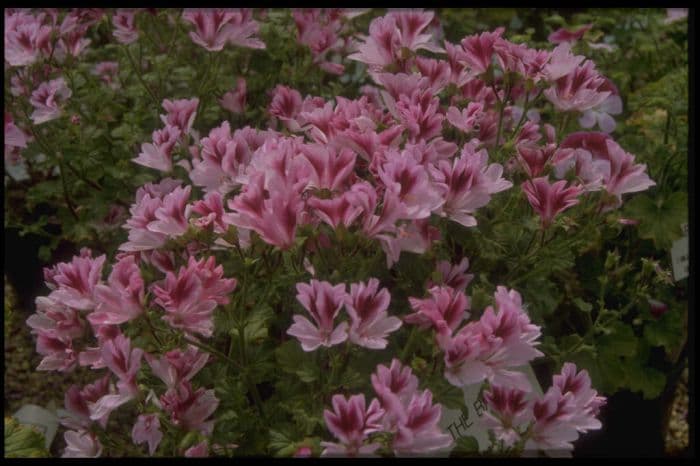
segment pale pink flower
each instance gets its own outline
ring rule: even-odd
[[[188,9],[182,14],[184,19],[195,26],[195,30],[189,33],[193,42],[209,51],[221,51],[227,43],[243,47],[258,49],[265,48],[265,44],[257,38],[252,36],[258,32],[259,25],[252,17],[250,10],[238,9]]]
[[[157,414],[142,414],[138,416],[137,420],[132,429],[131,435],[133,443],[136,444],[148,443],[149,455],[153,456],[163,437],[163,434],[160,429],[160,423]]]
[[[499,164],[488,164],[488,155],[485,149],[476,152],[474,144],[465,144],[460,156],[454,159],[451,164],[448,160],[441,160],[434,166],[428,166],[435,182],[444,184],[447,188],[445,195],[445,202],[441,208],[441,215],[446,216],[466,227],[476,226],[477,222],[472,214],[479,208],[484,206],[490,201],[491,195],[511,187],[512,183],[502,177],[503,167]]]
[[[6,11],[4,22],[4,53],[5,61],[11,66],[27,66],[36,62],[41,56],[43,51],[47,52],[50,47],[49,43],[52,30],[51,26],[42,24],[45,15],[43,13],[35,16],[24,11],[18,11],[11,14]]]
[[[229,225],[225,222],[223,200],[222,195],[218,192],[214,191],[206,194],[203,200],[196,201],[193,205],[192,211],[203,216],[195,221],[195,225],[206,229],[209,225],[213,225],[213,230],[217,233],[222,234],[226,232]]]
[[[162,105],[168,115],[160,115],[161,119],[165,125],[171,125],[176,127],[180,130],[182,134],[189,134],[192,128],[192,125],[196,117],[199,98],[194,98],[190,99],[180,99],[174,100],[164,99]]]
[[[232,135],[229,122],[225,120],[220,126],[212,129],[207,136],[200,141],[201,147],[201,153],[197,159],[193,160],[193,168],[189,174],[190,178],[195,185],[203,187],[207,193],[217,191],[224,194],[230,191],[240,183],[238,177],[250,161],[252,157],[252,149],[239,130]]]
[[[571,31],[561,28],[556,31],[552,32],[548,37],[548,41],[554,44],[558,44],[566,42],[570,43],[574,43],[582,38],[586,32],[592,28],[593,24],[587,24],[573,31]]]
[[[67,391],[64,397],[64,405],[67,412],[61,416],[60,420],[61,424],[71,429],[78,430],[88,429],[92,423],[90,408],[90,403],[95,403],[104,396],[110,393],[110,374],[106,374],[105,376],[86,386],[81,389],[78,385],[72,385]],[[105,415],[97,420],[104,429],[108,423],[109,412]]]
[[[116,338],[103,342],[101,353],[102,359],[107,367],[118,377],[119,381],[117,384],[120,394],[135,395],[139,391],[136,381],[136,376],[141,366],[141,359],[144,353],[142,349],[138,348],[132,348],[130,339],[119,334]]]
[[[451,71],[450,66],[448,62],[444,60],[439,60],[422,57],[416,57],[415,64],[418,70],[424,77],[428,79],[428,87],[433,90],[436,94],[446,87],[450,83]]]
[[[611,115],[618,115],[622,113],[623,109],[622,99],[620,98],[618,89],[609,79],[599,89],[612,92],[602,103],[592,109],[586,110],[579,119],[579,124],[584,128],[592,128],[597,124],[601,131],[608,133],[613,132],[616,126],[616,122]]]
[[[265,43],[257,37],[253,37],[259,32],[259,23],[252,19],[252,9],[238,9],[233,11],[234,17],[228,22],[231,26],[229,34],[228,41],[231,45],[255,49],[266,49]]]
[[[362,214],[363,210],[360,206],[353,205],[351,201],[351,196],[345,193],[343,195],[329,199],[322,199],[315,197],[309,198],[307,202],[308,206],[314,209],[315,214],[324,222],[331,226],[333,229],[337,229],[339,225],[343,225],[347,228]]]
[[[393,316],[389,317],[387,311],[391,297],[389,291],[385,288],[379,289],[379,280],[371,277],[368,282],[354,283],[350,285],[350,292],[346,299],[345,308],[351,319],[349,338],[355,344],[371,349],[384,349],[388,343],[386,339],[389,333],[397,330],[401,325],[401,320]]]
[[[338,150],[319,144],[304,144],[301,148],[302,155],[299,160],[304,163],[307,170],[308,181],[307,188],[320,189],[338,190],[345,185],[348,178],[353,171],[355,164],[356,155],[350,150],[346,148]]]
[[[26,321],[27,325],[32,328],[32,333],[41,334],[48,337],[72,339],[79,338],[84,334],[85,326],[79,315],[78,311],[70,307],[66,307],[63,303],[56,301],[49,297],[36,297],[36,313],[31,315]]]
[[[36,125],[61,117],[62,108],[65,103],[71,96],[72,92],[67,86],[64,79],[61,77],[50,81],[41,83],[31,94],[30,101],[34,109],[30,117]]]
[[[97,284],[94,294],[96,305],[95,311],[88,315],[88,319],[92,324],[109,325],[117,325],[134,319],[143,313],[144,291],[144,282],[134,256],[125,256],[115,264],[109,277],[107,285]]]
[[[234,114],[239,114],[245,112],[247,87],[245,78],[239,77],[236,82],[236,87],[224,94],[219,100],[220,106]]]
[[[14,123],[11,113],[5,111],[4,118],[4,150],[6,166],[11,159],[12,161],[13,155],[18,155],[20,149],[27,147],[28,138],[25,132],[14,124]]]
[[[138,10],[134,9],[118,9],[112,17],[112,23],[115,29],[114,29],[113,34],[119,43],[127,45],[137,41],[139,37],[139,32],[135,24],[135,16]]]
[[[117,89],[119,85],[117,78],[118,78],[119,67],[118,62],[110,61],[103,61],[98,63],[97,63],[93,69],[92,73],[100,78],[100,80],[109,86],[113,89]]]
[[[188,202],[192,187],[188,185],[184,188],[178,187],[163,197],[162,203],[154,212],[155,221],[149,222],[147,229],[153,232],[163,234],[169,237],[176,237],[185,233],[189,229],[189,224],[188,220],[190,216],[192,206]]]
[[[272,99],[267,110],[272,116],[282,120],[290,131],[297,131],[301,128],[295,119],[302,110],[302,99],[301,95],[297,90],[281,85],[277,85],[273,91],[272,95]]]
[[[393,440],[392,447],[396,455],[407,455],[430,452],[450,447],[453,443],[452,436],[443,432],[438,425],[442,412],[442,406],[438,404],[433,404],[431,391],[427,389],[421,393],[415,392],[405,409],[405,418],[398,422],[396,435]]]
[[[551,53],[549,63],[546,64],[543,69],[543,75],[549,82],[554,82],[565,76],[570,74],[585,60],[585,56],[574,56],[571,52],[571,44],[565,42],[558,45]]]
[[[563,366],[560,374],[553,376],[553,386],[558,387],[562,394],[572,394],[572,402],[576,407],[576,411],[570,422],[574,424],[579,432],[586,432],[589,430],[599,429],[603,426],[597,418],[600,408],[605,405],[606,401],[605,397],[598,396],[596,390],[592,389],[591,382],[588,372],[584,369],[579,372],[573,363],[567,362]]]
[[[611,92],[606,90],[602,90],[605,80],[597,71],[593,62],[589,60],[583,64],[575,67],[572,71],[556,80],[551,87],[545,90],[544,95],[555,107],[558,111],[565,112],[572,111],[583,112],[597,106],[610,96]]]
[[[579,203],[578,197],[583,191],[582,186],[572,186],[566,187],[568,181],[562,180],[550,184],[548,177],[541,177],[527,181],[522,185],[522,189],[534,211],[540,215],[543,228],[547,228],[552,222],[556,215],[573,206]]]
[[[159,359],[150,354],[146,353],[145,358],[151,368],[152,372],[165,383],[168,388],[174,388],[181,380],[191,380],[206,364],[209,358],[209,354],[201,352],[194,346],[189,346],[184,352],[179,349],[171,350],[166,353]]]
[[[459,55],[459,59],[470,71],[473,77],[483,73],[492,65],[492,58],[495,51],[495,45],[501,37],[505,29],[501,27],[491,32],[489,31],[465,37],[460,42],[464,53]]]
[[[492,431],[498,440],[503,441],[506,447],[511,447],[521,438],[516,429],[520,427],[532,418],[531,404],[527,398],[527,392],[514,388],[510,388],[497,386],[493,386],[484,393],[483,398],[490,410],[484,413],[481,422],[482,426]]]
[[[436,286],[444,286],[452,288],[456,290],[464,292],[474,277],[474,275],[465,273],[469,266],[469,261],[467,257],[465,257],[457,264],[453,265],[448,261],[444,260],[439,262],[436,267],[436,271],[439,276],[438,281],[433,283],[431,279],[428,284],[429,288]]]
[[[152,138],[153,142],[142,144],[140,153],[137,158],[131,160],[138,164],[164,172],[171,172],[173,167],[172,160],[172,151],[181,133],[180,129],[169,124],[164,128],[153,132]]]
[[[394,431],[399,421],[405,422],[407,414],[405,408],[418,389],[418,380],[409,366],[403,366],[399,360],[395,358],[393,358],[390,367],[379,364],[374,372],[371,376],[371,382],[377,396],[381,403],[382,408],[387,412],[383,419],[383,429],[389,431]]]
[[[60,61],[64,60],[66,56],[70,55],[77,58],[87,47],[92,41],[85,37],[88,29],[88,24],[81,22],[79,16],[72,12],[65,16],[59,30],[60,38],[56,46],[55,54],[56,58]]]
[[[81,250],[81,256],[75,256],[70,263],[58,263],[49,271],[45,271],[45,276],[50,277],[50,282],[56,287],[49,296],[52,300],[60,302],[66,306],[81,310],[91,310],[95,307],[94,290],[101,277],[102,268],[106,259],[106,254],[93,259],[89,250],[85,250],[85,255]]]
[[[102,446],[99,440],[95,434],[85,431],[76,431],[70,430],[65,432],[64,439],[66,443],[66,447],[62,455],[63,458],[94,458],[99,457],[102,453]]]
[[[159,285],[153,285],[152,290],[156,297],[155,302],[166,310],[166,315],[162,318],[173,327],[181,329],[191,333],[198,333],[209,338],[213,332],[212,312],[218,304],[225,304],[229,302],[227,295],[235,289],[236,279],[223,279],[223,267],[216,267],[213,255],[206,261],[196,261],[194,257],[190,257],[187,267],[181,267],[177,275],[172,272],[168,272],[164,281]]]
[[[176,387],[168,389],[165,394],[160,397],[160,402],[164,411],[171,416],[171,421],[174,425],[187,431],[192,430],[197,430],[204,435],[211,435],[214,424],[214,420],[207,420],[214,412],[219,404],[218,400],[213,389],[207,390],[200,388],[194,391],[189,380],[183,380]]]
[[[187,449],[184,453],[184,457],[190,457],[194,458],[201,457],[208,457],[209,453],[208,440],[203,440],[203,441]]]
[[[431,90],[420,91],[416,90],[410,95],[401,95],[395,105],[395,111],[398,121],[409,131],[409,142],[416,142],[421,139],[428,140],[440,135],[442,130],[442,124],[445,118],[440,110],[439,99],[435,96]]]
[[[423,328],[434,327],[437,332],[439,344],[443,347],[464,319],[468,318],[469,301],[466,295],[462,292],[450,287],[434,287],[429,290],[431,297],[426,299],[421,299],[410,297],[408,301],[415,312],[404,317],[404,322],[418,325]]]
[[[462,109],[461,112],[455,107],[450,106],[446,114],[446,118],[451,125],[460,130],[466,133],[473,131],[478,123],[478,118],[483,109],[483,104],[479,102],[470,102],[467,107]]]
[[[293,315],[294,324],[287,330],[287,334],[296,337],[300,342],[304,351],[314,351],[320,346],[330,347],[344,342],[348,337],[348,322],[343,322],[334,327],[334,321],[347,299],[345,284],[332,285],[328,282],[312,279],[310,284],[297,283],[297,299],[313,318],[315,325],[302,315],[297,314]]]
[[[370,434],[381,430],[381,418],[384,413],[377,400],[373,399],[367,408],[364,394],[354,395],[347,399],[342,395],[338,394],[332,397],[333,411],[324,410],[324,420],[329,431],[338,439],[340,443],[322,442],[324,449],[321,456],[363,456],[373,454],[381,445],[377,443],[367,445],[363,445]]]

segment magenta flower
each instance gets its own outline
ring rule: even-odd
[[[72,385],[67,391],[64,397],[64,404],[66,412],[61,414],[60,423],[70,429],[77,430],[84,430],[89,428],[92,423],[90,405],[97,402],[101,398],[110,393],[110,374],[106,374],[105,376],[88,385],[81,389],[78,385]],[[109,412],[106,415],[96,420],[105,429],[108,421]]]
[[[464,293],[453,288],[442,286],[444,287],[434,287],[429,290],[432,297],[423,300],[411,297],[409,301],[414,312],[404,318],[404,322],[418,325],[424,328],[432,326],[437,331],[439,344],[443,346],[457,328],[470,314],[466,311],[469,307],[469,300]]]
[[[548,37],[548,41],[554,44],[558,44],[566,42],[569,43],[574,43],[582,38],[586,32],[592,28],[593,24],[587,24],[578,29],[571,31],[561,28],[556,31],[552,32]]]
[[[41,83],[32,93],[30,98],[30,102],[34,108],[31,118],[36,125],[58,118],[62,112],[62,107],[72,94],[70,90],[62,77],[50,81]]]
[[[351,319],[349,338],[355,344],[371,349],[384,349],[388,343],[386,339],[389,333],[397,330],[401,325],[401,320],[393,316],[389,317],[387,311],[391,297],[389,291],[385,288],[379,289],[379,280],[371,277],[368,282],[354,283],[350,285],[350,293],[345,304],[346,310]]]
[[[46,283],[55,288],[49,296],[52,300],[60,302],[66,306],[81,310],[91,310],[95,307],[94,294],[95,288],[101,277],[102,268],[106,259],[105,255],[92,259],[90,250],[82,250],[81,256],[77,256],[69,263],[58,263],[51,269],[45,269],[45,277],[49,278]]]
[[[4,53],[5,61],[11,66],[27,66],[36,62],[40,57],[44,51],[49,53],[50,45],[50,36],[52,31],[52,27],[48,25],[41,25],[45,16],[43,13],[36,16],[32,15],[20,10],[13,13],[5,12],[4,29]]]
[[[327,282],[313,279],[309,284],[297,283],[296,288],[298,292],[296,298],[309,313],[313,319],[316,325],[303,316],[298,314],[293,315],[294,324],[287,330],[287,334],[296,337],[300,342],[304,351],[314,351],[320,346],[330,347],[344,342],[348,337],[348,322],[342,322],[334,328],[334,321],[347,299],[345,285],[341,284],[334,286]]]
[[[94,458],[99,457],[102,453],[102,446],[99,440],[95,434],[85,431],[76,431],[70,430],[65,432],[64,439],[66,443],[66,447],[62,455],[63,458]]]
[[[152,372],[165,383],[168,388],[176,387],[179,382],[185,380],[191,380],[206,364],[209,358],[209,354],[200,352],[196,347],[189,346],[184,352],[179,349],[172,350],[166,353],[159,359],[148,353],[145,354],[145,358],[151,368]]]
[[[347,399],[342,395],[336,394],[332,399],[333,411],[324,410],[324,417],[327,427],[341,443],[321,442],[324,449],[321,456],[365,456],[374,453],[381,445],[377,443],[364,445],[368,435],[381,430],[380,422],[384,412],[380,406],[378,400],[374,399],[367,408],[364,394],[354,395]]]
[[[470,72],[474,76],[484,73],[492,63],[492,58],[495,51],[495,44],[499,41],[505,29],[501,27],[491,32],[484,32],[478,35],[473,35],[466,37],[461,40],[461,45],[464,52],[460,59]]]
[[[152,136],[153,142],[142,144],[140,153],[137,158],[132,159],[132,161],[141,165],[161,171],[166,173],[172,171],[172,151],[181,133],[180,129],[174,126],[168,124],[164,129],[154,131]]]
[[[117,325],[134,319],[143,313],[144,289],[144,282],[134,256],[125,256],[115,264],[109,277],[107,285],[96,285],[94,294],[97,305],[95,311],[88,315],[88,319],[92,324],[107,325]]]
[[[163,435],[160,429],[160,423],[157,414],[141,414],[134,425],[131,434],[133,443],[136,444],[148,443],[149,455],[153,455],[162,439]]]
[[[392,447],[396,455],[407,455],[424,453],[447,448],[451,446],[453,442],[451,435],[443,433],[438,424],[441,418],[442,408],[441,404],[432,404],[432,392],[427,389],[420,393],[416,392],[412,397],[407,406],[405,419],[398,423],[397,432],[393,440]]]
[[[181,99],[174,100],[164,99],[162,105],[168,115],[160,115],[161,119],[165,125],[171,125],[176,127],[180,130],[182,134],[189,134],[196,116],[199,102],[199,98]]]
[[[219,404],[218,400],[213,389],[207,390],[200,388],[195,391],[193,391],[190,381],[184,380],[175,387],[167,390],[165,394],[160,397],[160,402],[164,411],[171,416],[171,422],[176,426],[186,430],[197,430],[204,435],[211,435],[213,428],[214,420],[207,420],[214,412]]]
[[[112,17],[112,23],[115,29],[114,29],[113,34],[119,43],[127,45],[132,43],[138,40],[139,32],[135,24],[135,16],[138,10],[134,9],[118,9]]]
[[[497,386],[492,386],[489,390],[484,393],[484,399],[490,410],[484,413],[481,422],[484,427],[492,431],[498,440],[503,441],[505,446],[510,447],[514,445],[520,438],[520,434],[515,430],[532,419],[531,405],[527,398],[527,392],[514,388],[509,388]]]
[[[141,366],[141,359],[144,353],[142,349],[138,348],[131,348],[131,343],[130,339],[119,334],[116,338],[107,341],[102,345],[101,356],[104,363],[119,379],[117,386],[120,394],[135,395],[139,391],[136,381],[136,376]]]
[[[234,114],[239,114],[245,112],[247,87],[245,78],[239,77],[236,82],[236,87],[224,94],[219,100],[220,106]]]
[[[578,197],[583,191],[582,186],[571,186],[566,189],[567,181],[562,179],[550,185],[548,177],[540,177],[523,183],[522,188],[534,210],[540,215],[543,229],[549,226],[556,215],[573,206],[579,203]]]

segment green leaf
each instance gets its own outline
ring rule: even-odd
[[[314,362],[314,358],[308,353],[303,351],[298,341],[295,339],[286,342],[279,346],[275,351],[275,357],[278,364],[285,372],[296,374],[302,382],[309,383],[319,379],[320,375],[320,369]]]
[[[603,355],[613,357],[627,356],[629,357],[635,355],[637,348],[638,340],[631,327],[620,322],[617,322],[609,327],[610,333],[602,336],[597,341],[599,350]]]
[[[625,205],[626,216],[640,221],[638,232],[641,238],[653,240],[656,247],[660,249],[669,249],[673,241],[682,236],[681,224],[686,223],[688,218],[688,196],[686,192],[675,192],[667,196],[660,195],[655,199],[645,194],[638,195]]]
[[[658,319],[647,322],[644,328],[644,338],[653,346],[660,346],[664,347],[667,353],[672,352],[682,343],[680,336],[683,334],[683,320],[679,309],[671,309]]]
[[[48,451],[44,448],[45,443],[44,436],[33,427],[20,424],[12,417],[5,417],[4,429],[5,431],[5,458],[28,458],[49,457]]]
[[[659,396],[665,387],[666,383],[666,377],[662,371],[649,367],[645,367],[638,364],[628,363],[625,366],[630,389],[634,391],[640,391],[645,399],[653,399]]]
[[[465,436],[459,438],[456,442],[454,449],[450,452],[450,457],[470,456],[479,452],[479,447],[478,442],[476,438],[472,436]]]

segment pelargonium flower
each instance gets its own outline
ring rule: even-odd
[[[295,120],[302,108],[302,96],[297,90],[278,84],[272,92],[272,98],[267,111],[273,116],[283,121],[290,131],[297,131],[301,128]]]
[[[431,297],[426,299],[409,298],[410,305],[415,312],[406,316],[403,321],[426,328],[431,326],[436,329],[439,344],[443,347],[469,313],[465,311],[469,308],[469,301],[466,295],[462,292],[450,287],[442,286],[429,289]]]
[[[34,109],[30,117],[37,125],[60,117],[63,104],[72,96],[72,91],[68,88],[64,79],[61,77],[56,79],[41,83],[31,94],[30,101]]]
[[[581,432],[585,432],[589,430],[600,429],[602,426],[601,422],[596,417],[599,413],[600,408],[606,403],[605,397],[598,396],[596,390],[592,389],[590,378],[586,370],[577,371],[575,364],[567,362],[562,367],[561,373],[553,376],[553,386],[558,387],[563,395],[569,394],[573,395],[572,401],[575,405],[577,409],[570,422],[576,425],[577,430]]]
[[[193,458],[202,457],[209,457],[209,448],[207,440],[204,440],[187,449],[184,453],[184,457],[189,457]]]
[[[164,411],[171,416],[171,421],[174,425],[187,431],[192,430],[196,430],[200,432],[204,435],[211,435],[214,424],[214,420],[207,420],[214,412],[219,405],[219,401],[213,389],[207,390],[200,388],[194,391],[189,380],[183,380],[176,387],[168,389],[165,394],[160,397],[160,402]]]
[[[85,431],[76,431],[70,430],[65,432],[64,439],[66,443],[66,447],[62,455],[63,458],[95,458],[101,456],[103,448],[97,436],[93,433]]]
[[[548,177],[540,177],[523,183],[522,188],[534,210],[540,215],[543,228],[547,228],[549,226],[556,215],[573,206],[579,203],[578,197],[583,191],[582,186],[571,186],[566,189],[567,181],[562,179],[550,185]]]
[[[457,264],[453,265],[448,261],[444,260],[439,262],[436,267],[436,272],[439,276],[438,281],[434,282],[430,281],[428,285],[429,288],[442,285],[464,292],[469,283],[473,280],[474,275],[465,273],[469,266],[469,261],[467,257],[465,257]]]
[[[95,288],[101,277],[102,268],[106,259],[106,254],[93,259],[89,250],[83,249],[80,256],[75,256],[71,262],[60,263],[51,268],[44,271],[47,282],[54,289],[49,296],[52,300],[60,302],[66,306],[81,310],[92,310],[95,305],[94,294]]]
[[[195,220],[195,225],[204,228],[213,224],[213,230],[220,234],[226,233],[228,226],[225,220],[223,201],[221,194],[215,191],[206,194],[203,200],[196,201],[192,207],[192,211],[203,216]]]
[[[321,456],[363,456],[373,454],[381,445],[377,443],[364,445],[368,435],[381,430],[380,422],[384,412],[380,406],[378,400],[374,399],[367,408],[364,394],[354,395],[347,399],[342,395],[338,394],[332,397],[333,411],[324,410],[324,417],[327,427],[341,443],[321,442],[324,449]]]
[[[212,256],[205,263],[203,259],[198,262],[194,257],[190,257],[186,267],[181,267],[177,275],[172,272],[168,272],[164,281],[159,285],[153,285],[152,290],[156,297],[155,302],[166,310],[166,315],[161,318],[175,328],[182,329],[190,333],[198,333],[209,338],[213,332],[212,312],[218,304],[225,304],[229,302],[228,294],[234,290],[236,285],[236,279],[223,279],[223,270],[222,266],[217,267]]]
[[[554,104],[555,108],[559,111],[565,112],[572,111],[583,112],[597,106],[610,96],[612,92],[605,90],[601,90],[605,80],[597,71],[593,62],[589,60],[583,64],[574,67],[572,71],[557,79],[552,86],[544,91],[545,97]]]
[[[406,420],[406,407],[418,388],[418,379],[412,372],[411,367],[402,365],[398,359],[393,358],[390,367],[379,364],[374,372],[371,376],[372,385],[382,406],[386,413],[383,419],[383,429],[389,431],[395,431],[398,422]]]
[[[99,79],[113,89],[117,89],[119,86],[117,79],[119,70],[119,66],[118,62],[112,61],[103,61],[96,64],[91,73],[101,78]]]
[[[548,41],[554,44],[558,44],[566,42],[569,43],[573,43],[581,39],[587,31],[591,29],[593,25],[591,24],[587,24],[573,31],[561,28],[551,33],[548,37]]]
[[[79,17],[72,12],[65,16],[59,30],[60,38],[57,44],[54,54],[59,61],[63,61],[66,56],[70,55],[77,58],[88,46],[91,42],[91,39],[85,37],[88,29],[88,24],[82,22]]]
[[[329,225],[336,230],[340,225],[344,225],[347,229],[363,212],[362,207],[352,204],[351,197],[347,192],[342,195],[329,199],[323,199],[315,197],[308,198],[307,205],[313,209],[315,213],[321,220]]]
[[[103,344],[101,354],[105,364],[119,379],[117,386],[120,393],[134,395],[139,391],[136,382],[136,375],[140,369],[143,350],[139,348],[132,348],[130,339],[122,335],[118,335],[116,338],[107,341]]]
[[[196,117],[199,100],[197,97],[190,99],[180,99],[174,100],[164,99],[162,105],[168,115],[160,115],[161,119],[165,125],[171,125],[177,127],[182,134],[189,134],[192,128],[192,125]]]
[[[119,43],[126,45],[130,44],[138,40],[139,32],[135,24],[135,16],[138,10],[134,9],[118,9],[112,17],[112,23],[115,29],[114,29],[113,34]]]
[[[132,161],[141,165],[161,171],[166,173],[172,171],[173,166],[172,161],[172,151],[181,133],[180,129],[169,124],[162,129],[154,131],[152,137],[153,142],[142,144],[140,153],[137,158],[132,159]]]
[[[348,337],[348,322],[343,322],[334,327],[334,321],[347,299],[344,284],[333,285],[328,282],[312,279],[309,284],[301,283],[296,284],[297,293],[297,299],[312,317],[316,325],[303,316],[298,314],[293,315],[294,324],[287,330],[287,334],[296,337],[300,342],[304,351],[314,351],[320,346],[330,347],[344,342]]]
[[[531,404],[527,398],[528,393],[520,389],[496,386],[492,386],[489,390],[485,392],[483,397],[490,410],[484,413],[481,422],[482,426],[492,431],[498,440],[503,441],[506,447],[511,447],[521,438],[516,429],[522,426],[532,418]]]
[[[493,31],[489,31],[465,37],[460,42],[464,53],[460,57],[463,63],[470,71],[473,76],[484,73],[492,63],[492,57],[495,51],[495,45],[502,35],[505,29],[501,27]]]
[[[86,386],[81,389],[78,385],[72,385],[65,394],[64,399],[64,404],[66,411],[60,416],[60,423],[70,429],[77,430],[85,430],[89,428],[92,423],[90,408],[90,403],[95,403],[104,396],[110,393],[110,374],[106,374],[105,376]],[[96,420],[105,429],[108,421],[109,412],[106,415]]]
[[[209,51],[221,51],[227,43],[250,48],[265,48],[265,44],[257,38],[251,37],[258,32],[259,26],[257,22],[253,20],[251,11],[243,9],[187,9],[183,14],[183,19],[195,26],[195,30],[189,34],[193,42]]]
[[[169,351],[158,359],[154,356],[148,353],[145,354],[145,358],[151,368],[152,372],[165,383],[168,388],[173,388],[181,381],[186,380],[190,380],[205,366],[209,359],[209,354],[201,352],[194,346],[189,346],[184,352],[179,349]]]
[[[134,319],[143,313],[144,289],[144,282],[134,256],[125,256],[115,264],[109,277],[107,285],[99,284],[95,286],[94,299],[97,304],[95,311],[88,315],[88,319],[91,323],[105,325],[117,325]]]
[[[133,443],[137,444],[148,443],[149,455],[153,455],[161,441],[163,437],[163,435],[160,429],[160,423],[157,414],[141,414],[138,417],[132,429],[132,433],[131,434]]]
[[[432,392],[427,389],[420,393],[416,392],[407,404],[405,418],[398,423],[397,432],[393,440],[392,447],[396,455],[406,455],[424,453],[447,448],[453,444],[452,436],[443,432],[438,425],[442,412],[442,405],[432,403]]]
[[[236,82],[236,87],[224,94],[219,100],[220,106],[234,114],[239,114],[245,112],[247,87],[245,78],[239,77]]]
[[[345,304],[346,309],[351,319],[349,334],[350,340],[357,345],[372,349],[384,349],[388,343],[386,339],[388,334],[398,329],[401,325],[401,320],[393,316],[388,316],[387,311],[391,297],[389,291],[385,288],[379,289],[379,280],[371,277],[368,282],[354,283],[350,285],[350,291]]]
[[[446,117],[449,123],[456,128],[466,133],[468,133],[472,131],[478,123],[478,117],[483,109],[483,104],[479,102],[470,102],[467,107],[462,109],[461,112],[456,107],[450,106],[446,114]]]
[[[27,66],[36,62],[44,51],[50,48],[50,37],[52,30],[52,26],[43,24],[44,13],[35,16],[24,11],[17,11],[10,14],[6,11],[4,22],[4,53],[5,61],[11,66]]]
[[[351,150],[347,149],[336,150],[333,148],[325,147],[319,144],[306,144],[301,147],[302,153],[300,159],[306,167],[308,179],[307,188],[337,190],[343,186],[355,167],[355,162],[356,156]]]

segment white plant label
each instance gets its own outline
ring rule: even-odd
[[[671,254],[674,280],[679,281],[689,276],[689,249],[688,228],[688,224],[683,224],[681,227],[684,233],[684,236],[673,243],[671,250]]]

